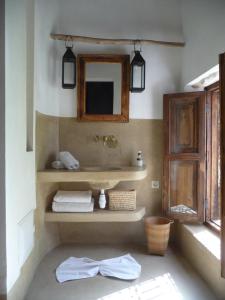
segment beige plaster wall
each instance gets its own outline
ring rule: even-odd
[[[50,117],[46,115],[37,112],[36,117],[36,169],[39,170],[49,167],[50,167],[50,163],[54,160],[55,160],[59,150],[59,119],[56,117]]]
[[[163,145],[163,135],[162,120],[137,120],[133,119],[128,123],[85,122],[79,122],[73,118],[59,118],[59,151],[65,150],[70,152],[79,160],[81,165],[105,165],[109,164],[118,165],[130,165],[139,150],[143,150],[145,162],[148,170],[148,175],[143,181],[121,183],[114,189],[128,189],[135,188],[137,191],[137,205],[146,207],[147,215],[157,215],[161,213],[161,189],[162,167]],[[107,223],[103,224],[97,223],[59,223],[60,233],[60,238],[62,242],[73,242],[82,243],[86,242],[97,243],[140,242],[145,242],[143,221],[132,223]],[[109,148],[100,143],[94,141],[94,135],[113,135],[118,139],[118,146],[115,148]],[[85,189],[90,187],[84,184],[64,184],[60,183],[60,188],[65,189]],[[151,180],[160,180],[160,189],[156,190],[151,188]],[[98,192],[95,191],[96,201]]]
[[[44,219],[46,210],[51,203],[53,195],[58,188],[58,183],[50,183],[38,184],[37,182],[37,207],[35,213],[35,232],[36,244],[38,248],[38,257],[44,257],[46,253],[52,249],[60,243],[59,236],[58,228],[58,224],[50,223],[46,223]],[[52,117],[50,118],[44,115],[37,113],[36,120],[36,168],[37,170],[45,168],[50,166],[51,161],[55,160],[59,149],[58,137],[59,129],[59,125],[58,118]]]
[[[45,200],[50,195],[57,189],[57,185],[51,184],[45,184],[42,188],[37,187],[37,207],[35,211],[35,245],[31,253],[23,266],[21,270],[20,276],[7,296],[7,300],[24,300],[28,289],[31,282],[35,273],[37,267],[40,262],[45,256],[48,252],[55,248],[59,243],[59,236],[58,231],[57,224],[53,224],[45,223],[44,219],[44,215],[48,201]]]
[[[73,118],[60,118],[43,115],[38,113],[37,118],[36,137],[37,135],[37,170],[49,167],[51,161],[57,158],[58,152],[64,150],[69,151],[79,160],[81,165],[100,165],[111,164],[130,165],[138,150],[142,150],[148,171],[148,176],[142,181],[121,183],[115,188],[122,189],[130,189],[135,188],[137,191],[137,205],[146,207],[147,215],[156,215],[161,213],[161,188],[162,166],[162,151],[163,147],[162,142],[162,120],[132,120],[128,123],[120,123],[88,122],[82,123]],[[81,223],[66,223],[52,224],[52,234],[57,238],[57,229],[59,234],[60,243],[68,242],[85,243],[85,242],[98,243],[145,242],[143,221],[131,223]],[[44,224],[43,215],[45,208],[50,205],[53,194],[59,188],[67,190],[80,189],[89,189],[88,185],[84,183],[62,183],[58,185],[48,184],[38,184],[37,189],[37,199],[40,210],[37,214],[39,216],[36,228],[37,232],[42,231],[39,236],[44,236],[44,232],[49,229],[49,225]],[[94,141],[94,135],[113,135],[118,139],[118,146],[115,148],[109,148],[100,143]],[[160,189],[156,190],[151,188],[151,180],[160,180]],[[98,199],[98,191],[94,191],[95,198]]]
[[[37,169],[43,169],[49,167],[49,163],[53,160],[57,158],[58,151],[66,150],[70,152],[79,160],[81,165],[104,165],[108,164],[119,165],[130,165],[137,154],[137,150],[142,150],[148,171],[148,175],[143,181],[121,183],[115,188],[122,189],[130,189],[135,188],[137,191],[137,205],[146,207],[147,215],[157,215],[161,213],[161,190],[163,138],[162,125],[162,120],[132,120],[128,123],[83,122],[79,122],[74,118],[60,118],[37,114]],[[59,228],[60,242],[93,243],[145,242],[143,221],[132,223],[92,223],[64,223],[54,224]],[[115,148],[109,148],[100,143],[94,141],[94,135],[113,135],[118,139],[118,146]],[[52,192],[58,188],[69,190],[89,189],[88,185],[84,183],[60,183],[62,184],[52,186]],[[46,206],[50,204],[52,197],[52,193],[48,194],[45,183],[38,185],[38,196],[37,201],[40,202],[45,198]],[[151,180],[160,180],[160,189],[151,189]],[[98,198],[98,191],[93,191],[96,199]]]

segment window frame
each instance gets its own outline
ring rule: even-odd
[[[213,182],[212,173],[212,122],[212,106],[213,96],[215,92],[219,94],[220,90],[219,81],[218,81],[206,87],[205,86],[206,98],[206,103],[207,107],[206,116],[206,123],[207,121],[206,128],[207,131],[206,136],[207,140],[206,147],[207,147],[206,152],[207,158],[206,156],[207,168],[206,176],[207,180],[206,192],[205,209],[205,220],[204,224],[216,233],[220,234],[221,230],[221,226],[220,226],[213,221],[211,217],[212,201],[212,190],[214,187],[212,186]],[[218,102],[220,105],[220,98],[219,96]],[[220,143],[220,134],[218,134],[219,140]]]
[[[219,55],[219,72],[220,72],[219,76],[220,80],[219,79],[220,85],[220,109],[221,131],[221,275],[224,279],[225,277],[225,52]]]

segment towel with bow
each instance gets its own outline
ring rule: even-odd
[[[57,280],[61,283],[66,281],[85,278],[92,277],[96,276],[99,272],[103,276],[117,277],[117,278],[125,280],[132,280],[136,279],[140,276],[141,270],[141,265],[137,263],[135,259],[129,254],[114,258],[97,261],[85,257],[79,258],[75,257],[71,257],[66,260],[57,267],[56,272],[56,276]]]

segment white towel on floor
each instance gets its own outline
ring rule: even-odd
[[[93,212],[94,208],[94,200],[92,199],[90,203],[65,203],[57,202],[53,201],[52,206],[52,210],[55,212]]]
[[[56,272],[56,276],[57,280],[61,283],[66,281],[85,278],[92,277],[96,276],[99,272],[103,276],[117,277],[117,278],[125,280],[132,280],[136,279],[140,276],[141,270],[141,265],[137,263],[137,262],[130,254],[126,254],[126,255],[110,259],[100,261],[96,261],[85,257],[81,258],[71,257],[66,260],[57,267]]]
[[[123,256],[110,259],[108,259],[100,261],[100,273],[102,276],[106,276],[115,277],[126,280],[133,280],[139,277],[141,272],[141,267],[136,261],[130,254],[128,254]]]
[[[61,283],[67,281],[84,278],[93,277],[97,275],[99,271],[99,263],[91,259],[84,257],[82,258],[70,257],[58,266],[56,270],[56,276],[57,280]]]
[[[64,203],[64,202],[69,203],[91,203],[92,196],[92,192],[90,190],[88,191],[60,191],[59,189],[53,199],[55,202]]]

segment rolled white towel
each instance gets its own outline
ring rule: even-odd
[[[94,198],[93,200],[92,198],[91,203],[64,203],[54,202],[53,200],[52,207],[52,211],[55,212],[89,212],[93,212],[94,208]]]
[[[63,191],[59,190],[56,194],[53,199],[55,202],[66,203],[64,202],[71,203],[91,203],[92,196],[92,192],[90,190],[86,191]]]
[[[60,152],[59,155],[60,161],[64,164],[66,168],[71,170],[74,169],[78,169],[79,167],[79,161],[74,158],[71,154],[70,152],[64,151],[65,152]]]
[[[64,164],[60,161],[53,161],[51,164],[52,168],[57,169],[61,169],[65,168]]]

